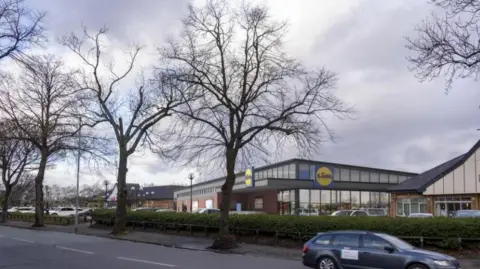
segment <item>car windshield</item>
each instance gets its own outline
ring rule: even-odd
[[[408,243],[396,237],[386,234],[375,234],[378,236],[384,239],[389,242],[393,245],[401,249],[413,249],[414,247]]]

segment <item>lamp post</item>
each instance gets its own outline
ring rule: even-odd
[[[76,190],[76,198],[75,217],[75,225],[74,232],[77,233],[78,227],[78,218],[79,198],[79,187],[80,175],[81,155],[81,130],[82,120],[83,119],[79,118],[79,125],[78,138],[77,161]]]
[[[192,193],[193,188],[193,184],[194,174],[189,172],[188,177],[190,180],[190,212],[193,212],[193,191]]]
[[[132,196],[131,194],[132,200],[132,208],[134,204],[135,206],[136,204],[136,189],[133,185],[131,188],[131,190]],[[128,195],[127,196],[128,198]]]
[[[105,185],[105,195],[104,202],[106,208],[107,206],[108,186],[111,183],[107,180],[104,180],[103,184]]]
[[[155,205],[153,201],[154,198],[152,197],[151,202],[152,200],[152,205],[154,206],[152,206],[154,209]],[[150,195],[153,196],[155,193],[154,191],[151,191]]]

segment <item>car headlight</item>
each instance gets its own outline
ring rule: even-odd
[[[434,263],[439,266],[449,266],[450,264],[450,262],[449,261],[441,260],[434,260]]]

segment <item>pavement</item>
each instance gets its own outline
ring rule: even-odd
[[[3,248],[10,246],[4,243],[5,239],[8,243],[25,244],[39,244],[51,247],[52,249],[87,254],[89,259],[110,259],[108,268],[117,268],[112,266],[120,261],[129,261],[128,266],[119,265],[118,269],[135,267],[144,268],[154,268],[150,266],[159,266],[168,267],[172,265],[179,268],[195,268],[224,269],[228,261],[228,269],[249,267],[249,269],[266,268],[287,269],[305,268],[301,263],[301,250],[278,247],[239,243],[239,248],[231,251],[219,253],[206,249],[211,245],[212,239],[197,237],[180,236],[149,232],[131,231],[127,234],[119,237],[110,235],[110,230],[90,228],[88,223],[80,224],[77,230],[77,234],[73,234],[74,228],[70,226],[57,226],[51,225],[41,228],[31,228],[31,223],[21,222],[9,222],[0,226],[0,268],[4,267]],[[480,259],[461,259],[460,262],[463,269],[480,269]],[[11,268],[35,268],[28,267],[8,267]],[[51,260],[56,265],[63,257],[58,261]],[[41,253],[49,248],[42,248]],[[33,260],[37,255],[32,253]],[[80,261],[83,267],[87,265]],[[51,268],[47,266],[37,268]],[[78,268],[69,266],[69,269]],[[11,255],[6,255],[7,260]],[[141,267],[147,265],[151,267]],[[89,262],[88,266],[92,266]]]

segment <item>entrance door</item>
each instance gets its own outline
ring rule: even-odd
[[[405,216],[409,216],[410,214],[410,204],[408,203],[404,203],[403,206],[403,211]]]

